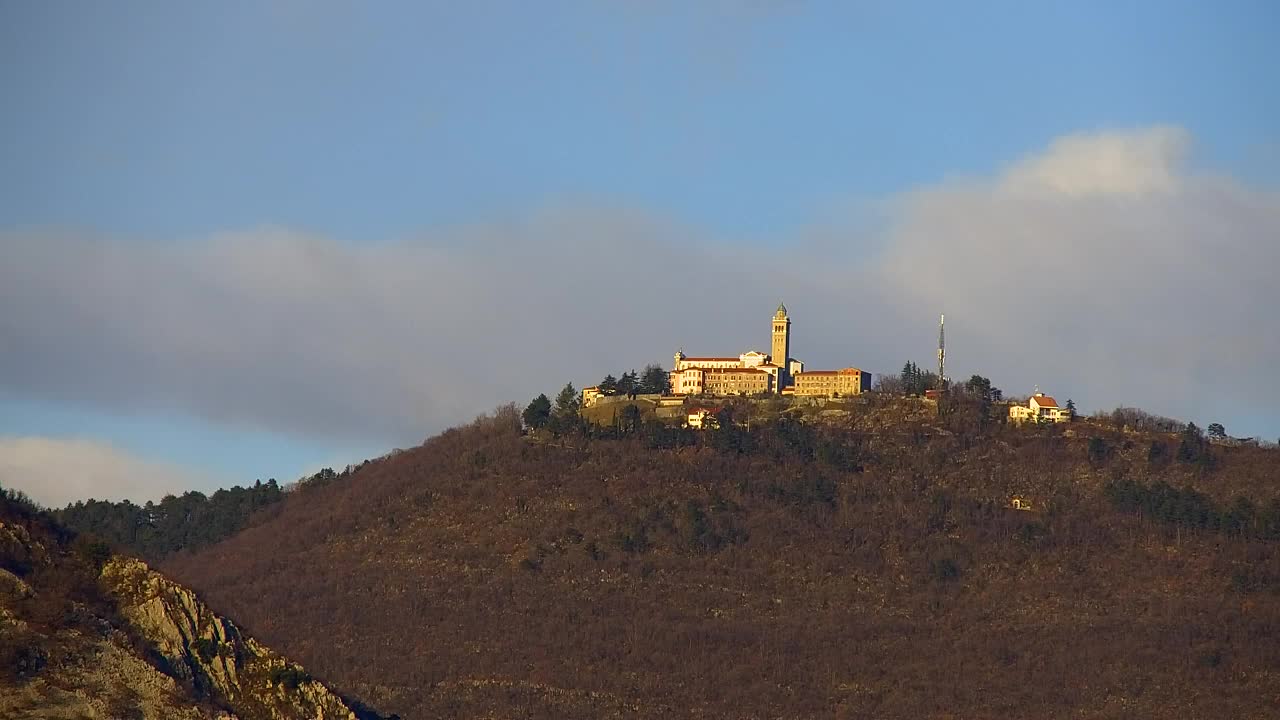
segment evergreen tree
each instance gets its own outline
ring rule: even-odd
[[[637,374],[635,370],[631,370],[622,374],[617,383],[617,389],[620,394],[632,396],[637,392],[637,387],[639,383]]]
[[[551,413],[551,401],[545,394],[541,394],[530,402],[522,414],[522,418],[526,426],[533,430],[537,430],[543,428],[549,420]]]
[[[989,379],[979,375],[975,374],[963,384],[964,392],[980,400],[988,402],[992,401],[994,393],[996,390]]]
[[[1065,407],[1069,414],[1069,418],[1073,421],[1076,417],[1076,407],[1072,399],[1069,398]]]
[[[640,428],[642,420],[642,415],[640,410],[635,404],[629,404],[622,408],[618,418],[618,426],[621,433],[630,433],[634,432]]]
[[[1164,443],[1160,441],[1153,441],[1150,445],[1148,455],[1148,463],[1154,465],[1161,465],[1168,461],[1168,449]]]
[[[749,446],[749,438],[745,430],[736,424],[732,408],[726,407],[717,412],[715,428],[711,432],[711,442],[712,446],[722,451],[729,451],[737,453],[745,452]]]
[[[1224,426],[1219,423],[1210,423],[1207,428],[1207,433],[1210,438],[1225,438],[1226,434]]]
[[[990,395],[991,383],[989,379],[976,374],[973,374],[969,380],[965,382],[964,387],[967,392],[978,397],[986,397]]]
[[[982,401],[988,405],[993,402],[997,402],[1001,400],[1003,396],[1002,391],[991,383],[990,379],[980,375],[975,374],[962,385],[964,392]]]
[[[608,395],[615,395],[618,391],[618,380],[612,374],[608,374],[599,384],[598,387],[603,394]]]
[[[919,366],[913,362],[909,361],[904,365],[901,377],[902,392],[906,395],[922,395],[926,390],[940,386],[938,376],[935,372],[921,370]]]
[[[1183,432],[1177,455],[1178,460],[1189,463],[1204,459],[1208,456],[1204,438],[1199,428],[1194,423],[1189,422]]]
[[[910,395],[918,393],[916,389],[919,380],[918,375],[918,369],[913,362],[909,361],[904,364],[901,377],[904,394]]]
[[[937,374],[931,371],[924,371],[914,362],[908,361],[904,365],[901,377],[902,392],[906,395],[922,395],[926,390],[940,386]]]
[[[640,392],[656,394],[666,394],[669,390],[669,373],[659,365],[647,365],[642,372],[641,379],[639,384]]]
[[[578,392],[572,383],[567,383],[559,393],[556,399],[553,415],[562,418],[566,418],[576,416],[578,412],[580,403],[580,398]]]
[[[583,419],[579,416],[580,398],[578,392],[571,383],[567,383],[558,394],[549,420],[546,427],[557,437],[579,431],[583,426]]]

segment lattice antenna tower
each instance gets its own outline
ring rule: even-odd
[[[945,315],[943,313],[940,317],[938,347],[938,385],[940,390],[945,388]]]

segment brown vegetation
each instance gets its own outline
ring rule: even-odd
[[[349,692],[406,717],[769,717],[991,718],[1275,717],[1280,704],[1280,554],[1263,509],[1250,526],[1199,526],[1145,513],[1136,493],[1158,481],[1196,489],[1200,502],[1227,509],[1242,495],[1256,508],[1275,508],[1277,452],[1257,447],[1206,448],[1213,462],[1180,462],[1177,436],[1120,430],[1095,423],[1015,429],[987,420],[978,404],[944,403],[938,416],[924,405],[868,400],[827,424],[781,421],[696,435],[643,430],[615,439],[522,437],[514,409],[438,436],[425,445],[363,466],[347,477],[291,493],[274,516],[213,547],[171,558],[166,568],[263,639]],[[1013,493],[1031,500],[1033,513],[1008,508]],[[1170,457],[1152,457],[1152,444],[1170,444]]]

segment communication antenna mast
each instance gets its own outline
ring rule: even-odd
[[[940,315],[940,321],[938,347],[938,382],[939,390],[945,389],[945,314]]]

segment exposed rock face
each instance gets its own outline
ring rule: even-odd
[[[71,663],[46,671],[30,682],[12,687],[0,683],[0,717],[36,720],[204,720],[244,720],[234,715],[194,701],[186,695],[179,684],[121,646],[109,640],[80,644],[71,638],[55,638],[58,643],[68,642],[77,648],[80,656]]]
[[[104,566],[102,576],[105,586],[119,599],[121,611],[133,626],[150,642],[169,663],[173,672],[231,708],[244,718],[330,720],[357,720],[357,715],[344,701],[297,666],[244,634],[230,621],[215,614],[188,589],[169,581],[141,561],[117,556]]]
[[[144,562],[124,557],[99,555],[97,563],[84,559],[84,548],[70,547],[70,536],[27,515],[16,522],[3,520],[5,498],[0,496],[0,665],[0,718],[47,720],[371,720],[379,717],[363,708],[360,712],[294,664],[244,634],[234,623],[212,612],[194,593],[151,570]],[[76,583],[90,590],[68,591]]]

